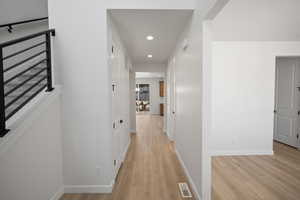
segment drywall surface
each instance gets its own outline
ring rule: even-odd
[[[176,101],[175,110],[176,114],[175,121],[175,143],[179,156],[184,164],[193,187],[193,189],[197,194],[198,198],[200,198],[201,192],[201,180],[202,176],[201,172],[202,164],[201,156],[202,148],[202,131],[201,92],[201,83],[202,79],[201,74],[202,50],[202,43],[201,39],[202,35],[202,22],[197,15],[197,13],[195,13],[182,35],[180,41],[174,54],[169,60],[174,60],[174,65],[170,64],[169,67],[173,67],[175,83],[175,103]],[[184,46],[188,45],[186,49],[184,51]]]
[[[206,137],[209,133],[208,128],[207,117],[210,113],[206,110],[204,114],[203,109],[203,98],[207,103],[207,96],[209,92],[206,89],[204,94],[203,85],[207,85],[207,70],[203,74],[203,65],[207,68],[207,62],[203,58],[204,53],[203,49],[207,47],[203,40],[208,40],[206,35],[203,34],[203,24],[208,18],[217,13],[220,7],[225,5],[227,1],[218,1],[212,0],[198,2],[192,18],[189,24],[184,31],[178,43],[173,55],[169,58],[168,68],[173,68],[166,71],[171,74],[167,75],[169,82],[173,79],[175,80],[175,110],[176,114],[175,118],[175,141],[177,152],[195,193],[197,199],[203,199],[207,200],[211,198],[210,186],[209,175],[209,161],[206,150],[206,145],[207,141]],[[172,78],[172,69],[175,76]],[[170,123],[167,123],[169,128]]]
[[[162,64],[148,64],[142,63],[144,64],[134,64],[133,66],[133,70],[136,72],[165,72],[166,70],[166,65]]]
[[[4,138],[0,138],[0,200],[42,200],[58,199],[63,192],[62,163],[61,125],[60,110],[60,98],[59,89],[56,88],[52,93],[46,95],[40,102],[33,105],[32,109],[10,127],[11,131]]]
[[[159,89],[160,91],[159,85],[159,81],[164,81],[164,79],[162,78],[136,78],[136,84],[149,84],[150,86],[150,113],[155,115],[159,115],[160,113],[160,104],[163,103],[164,103],[164,97],[160,97],[159,94]]]
[[[113,51],[111,51],[110,62],[111,74],[112,82],[115,86],[114,93],[114,97],[112,107],[113,112],[112,115],[113,118],[111,124],[115,124],[116,128],[113,133],[114,135],[113,140],[113,144],[114,160],[121,162],[123,162],[123,157],[126,153],[130,142],[130,104],[130,76],[129,71],[131,67],[131,61],[129,57],[122,41],[120,37],[120,32],[117,28],[114,21],[109,14],[108,23],[108,27],[109,35],[108,46],[112,46]],[[117,174],[115,170],[115,177]],[[120,122],[121,119],[124,122]]]
[[[48,17],[47,6],[47,0],[30,0],[26,1],[8,0],[2,0],[0,8],[0,25],[10,23],[31,19],[44,17]],[[10,34],[7,30],[7,27],[0,28],[0,43],[18,38],[34,33],[48,29],[48,21],[46,20],[44,21],[40,21],[12,26],[13,30]],[[4,55],[7,51],[7,53],[13,52],[19,48],[23,48],[23,44],[18,44],[20,45],[16,45],[8,50],[4,48]],[[34,44],[35,40],[30,40],[28,44]]]
[[[130,87],[129,85],[130,91],[129,93],[130,97],[130,129],[131,133],[136,133],[136,90],[136,81],[135,72],[130,71],[129,74]]]
[[[274,103],[275,81],[275,64],[276,56],[300,56],[300,42],[213,42],[212,79],[212,134],[210,140],[210,150],[213,155],[236,155],[259,154],[272,154],[273,132],[273,117]]]
[[[300,23],[300,17],[299,12],[300,4],[300,0],[265,0],[230,0],[229,2],[213,21],[214,39],[218,41],[284,41],[300,41],[300,29],[298,28]]]
[[[4,24],[27,20],[32,19],[46,17],[48,16],[48,1],[46,0],[28,0],[24,1],[12,0],[1,0],[0,15],[0,24]]]
[[[91,186],[110,186],[113,179],[112,142],[111,75],[111,70],[108,65],[108,57],[110,50],[108,46],[107,23],[107,9],[194,9],[196,0],[190,0],[185,1],[177,0],[173,1],[167,0],[156,0],[152,1],[138,0],[120,1],[122,0],[102,1],[91,1],[88,3],[84,1],[71,1],[49,0],[49,11],[50,27],[55,28],[57,33],[57,37],[53,43],[54,51],[54,61],[55,65],[59,66],[60,81],[63,86],[62,105],[62,115],[64,138],[65,158],[70,158],[65,160],[64,171],[65,184],[90,187]]]

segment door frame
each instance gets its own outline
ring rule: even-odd
[[[275,113],[277,102],[277,69],[277,59],[282,58],[297,58],[299,59],[298,64],[299,68],[300,66],[300,54],[299,56],[295,55],[278,55],[276,56],[275,57],[275,63],[274,68],[275,66],[275,72],[274,77],[275,75],[274,99],[274,107],[273,124],[273,141],[275,141],[276,127],[276,121],[277,123],[276,117],[276,113]],[[299,122],[296,125],[295,129],[300,131],[300,115],[297,120]],[[300,150],[300,138],[298,138],[297,145],[297,147],[294,147]]]
[[[119,117],[120,112],[117,106],[117,112],[116,110],[117,115],[115,116],[113,107],[115,106],[114,104],[114,100],[113,98],[117,98],[118,101],[118,95],[117,93],[117,97],[114,97],[113,93],[119,90],[119,86],[120,72],[119,66],[118,66],[117,70],[112,70],[111,68],[111,72],[112,80],[111,78],[112,90],[112,94],[111,92],[112,97],[112,105],[111,103],[112,109],[112,138],[112,153],[113,157],[112,161],[113,171],[113,178],[115,179],[118,173],[121,166],[122,161],[121,150],[121,137],[120,135],[121,131],[120,122],[119,124],[120,115]],[[110,67],[113,68],[114,66],[114,62],[113,64],[112,58],[117,59],[117,65],[120,65],[119,64],[118,58],[115,53],[120,50],[118,49],[120,48],[117,42],[116,43],[113,37],[111,39],[111,50],[110,63]],[[113,80],[113,76],[118,76],[117,80]],[[119,73],[114,75],[113,75],[113,72]],[[115,103],[118,104],[117,100]]]

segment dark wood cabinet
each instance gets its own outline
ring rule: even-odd
[[[164,104],[160,104],[160,115],[163,116],[164,116]]]
[[[160,97],[164,97],[164,81],[159,81],[159,93]]]

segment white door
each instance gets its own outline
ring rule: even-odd
[[[171,140],[175,140],[175,136],[176,126],[175,119],[176,121],[176,91],[175,72],[175,59],[172,59],[169,72],[169,85],[170,91],[169,100],[170,104],[169,113],[169,133],[170,131],[169,135]]]
[[[129,71],[128,64],[125,57],[124,53],[120,50],[119,57],[120,76],[119,83],[119,96],[118,100],[119,112],[119,116],[120,136],[121,140],[120,153],[120,158],[119,162],[123,162],[124,160],[125,152],[130,140],[129,135],[129,118],[130,120],[129,113],[129,107],[130,103],[129,98]]]
[[[276,61],[276,80],[275,113],[275,129],[274,138],[275,140],[289,145],[295,147],[297,147],[299,143],[298,139],[299,135],[299,124],[300,106],[299,99],[300,92],[298,87],[300,86],[300,77],[299,60],[295,58],[278,58]]]
[[[120,108],[118,100],[120,96],[120,83],[119,85],[120,76],[119,51],[117,47],[114,42],[112,44],[110,60],[111,62],[110,67],[111,65],[112,79],[112,125],[113,131],[112,129],[113,139],[113,163],[115,175],[116,176],[120,167],[121,163],[120,159],[121,157],[121,135],[120,114]]]

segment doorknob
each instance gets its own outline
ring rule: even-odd
[[[123,120],[118,121],[121,123],[123,123]]]

